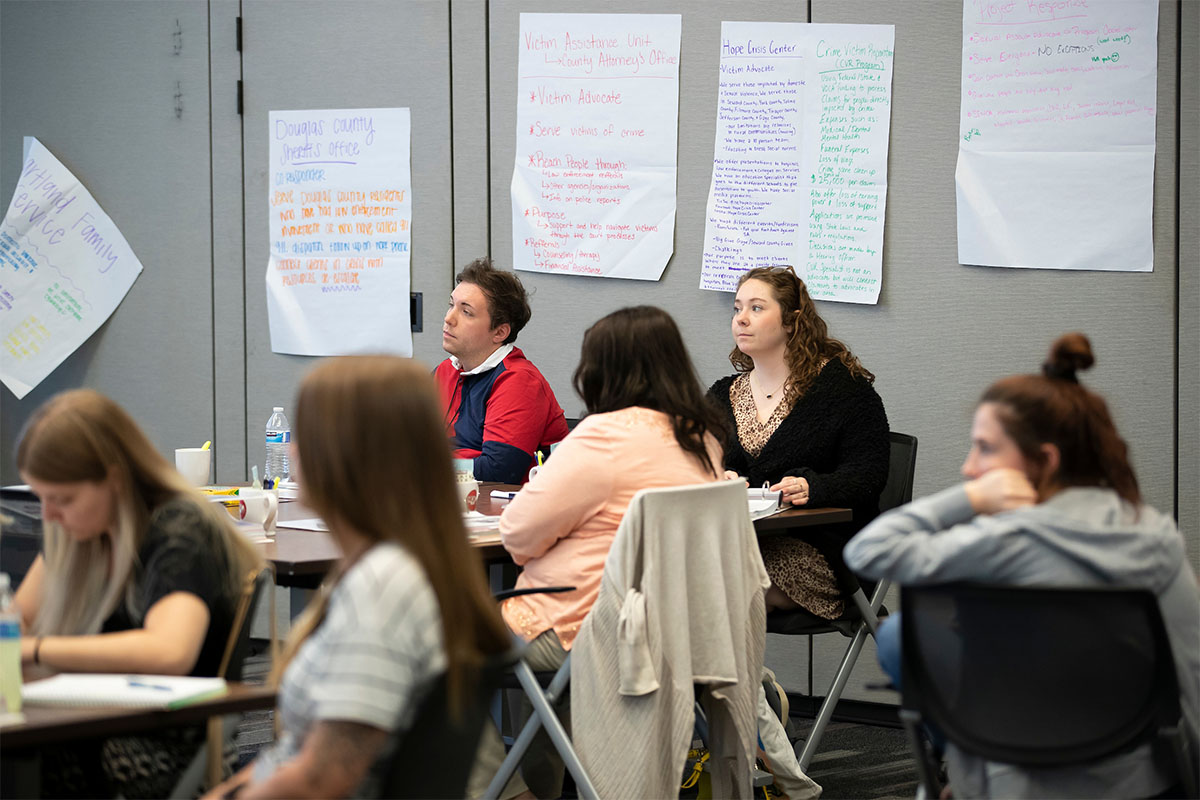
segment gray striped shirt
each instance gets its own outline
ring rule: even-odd
[[[395,543],[380,543],[363,555],[334,587],[324,621],[304,643],[283,674],[277,706],[281,732],[275,745],[258,754],[254,775],[257,782],[265,779],[281,764],[297,756],[312,725],[321,720],[349,721],[389,731],[402,730],[410,724],[418,701],[429,681],[446,668],[439,605],[421,567],[407,551]]]

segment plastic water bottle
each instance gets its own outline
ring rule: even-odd
[[[10,579],[7,574],[0,573],[0,713],[15,713],[21,710],[21,686],[22,682],[20,614],[14,602]]]
[[[281,407],[274,407],[273,412],[266,424],[265,436],[266,448],[266,457],[264,478],[274,478],[287,479],[290,473],[288,449],[291,438],[290,425]]]

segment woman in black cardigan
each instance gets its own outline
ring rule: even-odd
[[[729,357],[738,374],[716,381],[709,394],[725,414],[729,436],[725,448],[725,467],[731,477],[742,476],[753,486],[770,485],[771,490],[782,490],[784,502],[800,505],[852,507],[852,523],[806,532],[803,538],[785,535],[760,540],[764,563],[773,583],[767,594],[768,609],[803,609],[830,620],[841,615],[845,607],[828,562],[809,541],[825,540],[827,552],[837,552],[849,537],[878,514],[878,499],[887,478],[889,462],[889,428],[883,404],[872,385],[874,378],[839,340],[831,338],[804,285],[790,267],[752,269],[743,276],[737,289],[732,326],[735,347]]]

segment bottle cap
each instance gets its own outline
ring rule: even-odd
[[[276,413],[282,413],[284,409],[282,408],[284,407],[277,406],[273,407],[273,412]]]

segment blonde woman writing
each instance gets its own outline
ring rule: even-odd
[[[94,390],[75,390],[58,395],[37,410],[24,429],[17,450],[17,468],[43,504],[44,546],[15,595],[23,620],[22,661],[27,668],[67,672],[122,672],[212,676],[218,671],[244,579],[261,563],[256,551],[233,527],[224,510],[204,501],[163,458],[122,408]],[[47,753],[43,760],[43,786],[48,794],[164,796],[203,738],[200,729],[172,730],[154,740],[125,736]]]

